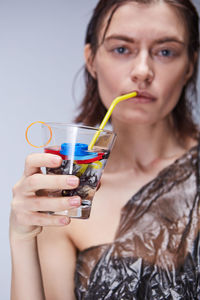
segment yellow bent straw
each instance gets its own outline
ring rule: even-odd
[[[116,105],[117,104],[122,101],[137,96],[137,92],[131,92],[133,93],[126,94],[118,97],[114,99],[109,108],[101,124],[100,125],[99,129],[95,134],[92,140],[89,145],[88,149],[91,150],[96,142],[100,134],[101,130],[103,130],[103,129],[108,121]]]

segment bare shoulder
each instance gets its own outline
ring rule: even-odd
[[[198,140],[190,137],[188,137],[185,141],[185,146],[186,150],[188,150],[197,145],[198,144]]]
[[[109,175],[108,176],[104,173],[101,180],[101,185],[100,189],[96,193],[92,203],[91,214],[89,219],[72,219],[70,224],[66,228],[68,237],[72,240],[77,249],[81,251],[94,246],[105,244],[113,242],[119,222],[120,218],[120,212],[121,208],[124,203],[130,197],[123,191],[123,197],[121,192],[122,186],[120,186],[120,191],[117,189],[113,189],[113,185],[120,185],[116,183],[116,179]]]

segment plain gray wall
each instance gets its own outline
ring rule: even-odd
[[[83,64],[83,48],[86,25],[97,0],[81,0],[77,1],[65,0],[0,0],[0,100],[1,106],[0,111],[1,129],[0,134],[2,163],[1,164],[1,181],[0,240],[0,299],[5,300],[10,298],[10,254],[8,238],[8,224],[12,186],[22,175],[25,157],[35,150],[28,145],[25,140],[25,129],[32,122],[37,120],[44,121],[64,121],[71,122],[78,102],[73,100],[72,87],[75,75]],[[82,77],[79,76],[76,85],[76,98],[79,99],[83,88]],[[40,131],[37,127],[32,132],[35,143],[39,135]],[[198,4],[200,9],[200,0],[196,0]]]
[[[0,234],[0,300],[10,299],[10,257],[8,237],[8,224],[12,187],[22,175],[25,157],[36,150],[26,143],[25,136],[25,129],[32,121],[65,121],[69,122],[72,120],[77,102],[73,100],[72,89],[74,78],[77,72],[83,66],[83,54],[84,38],[87,22],[97,1],[91,0],[81,0],[77,1],[65,0],[0,0],[0,98],[1,104],[0,111],[1,129],[0,134],[2,163],[1,164],[1,187]],[[80,75],[76,85],[76,99],[80,98],[82,88]],[[33,131],[34,136],[40,136],[39,126],[37,130]],[[36,138],[32,140],[36,142]]]

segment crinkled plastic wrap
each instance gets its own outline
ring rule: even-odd
[[[122,210],[119,226],[113,243],[95,246],[78,253],[75,277],[75,292],[77,299],[111,299],[122,300],[135,299],[139,300],[184,299],[200,299],[200,248],[199,219],[200,183],[199,176],[200,168],[199,147],[194,147],[182,157],[159,173],[157,177],[146,185],[128,201]]]

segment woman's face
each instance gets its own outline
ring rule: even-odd
[[[99,39],[100,45],[93,61],[90,60],[90,48],[87,44],[85,51],[89,71],[96,77],[98,84],[99,92],[103,103],[108,108],[115,97],[134,91],[138,91],[138,97],[119,103],[113,111],[112,118],[119,121],[127,123],[147,124],[153,124],[168,117],[178,102],[181,92],[185,84],[191,75],[193,68],[188,58],[187,46],[188,42],[186,29],[181,18],[173,8],[164,3],[145,5],[138,4],[131,2],[119,7],[114,14],[102,44],[102,40],[107,22],[106,18],[99,34]]]

